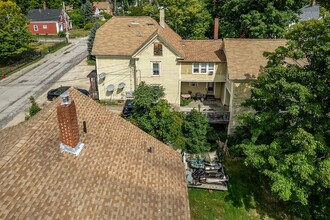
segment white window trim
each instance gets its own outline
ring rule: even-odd
[[[153,77],[159,77],[161,74],[161,62],[159,61],[152,61],[151,64],[151,72]],[[153,64],[155,63],[158,63],[159,67],[159,74],[157,75],[154,74]]]
[[[34,31],[38,31],[38,25],[33,25]]]
[[[189,82],[189,87],[198,87],[198,82]]]
[[[192,66],[192,74],[200,74],[209,75],[213,75],[215,71],[215,63],[193,63]],[[201,68],[202,64],[206,64],[206,72],[204,73],[201,72]],[[194,72],[194,65],[197,64],[198,64],[198,72]],[[212,66],[213,64],[213,70],[210,70],[210,66]]]
[[[44,28],[42,29],[47,29],[49,27],[46,25],[41,26]]]

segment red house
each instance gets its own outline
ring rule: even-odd
[[[71,30],[72,28],[72,23],[67,13],[62,9],[47,9],[44,4],[44,9],[32,9],[29,11],[27,16],[30,21],[28,27],[32,34],[49,35],[55,35],[59,33],[60,31],[64,31]]]

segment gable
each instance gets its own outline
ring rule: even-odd
[[[134,53],[132,57],[135,58],[136,58],[142,55],[146,50],[153,50],[154,43],[161,43],[163,47],[163,53],[165,49],[171,52],[174,56],[179,57],[181,56],[178,51],[177,51],[161,37],[158,35],[154,35],[148,42],[144,44]]]

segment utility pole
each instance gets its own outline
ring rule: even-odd
[[[66,15],[68,15],[66,13],[65,2],[62,2],[63,6],[63,11],[65,14],[65,16],[63,16],[65,20],[66,34],[66,41],[68,44],[69,40],[69,33],[68,28],[69,30],[68,25],[68,19]]]

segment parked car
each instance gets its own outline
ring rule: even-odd
[[[132,101],[134,100],[126,100],[125,103],[124,107],[122,111],[122,115],[125,117],[128,117],[132,115],[134,107]]]
[[[57,87],[59,88],[49,90],[47,94],[47,98],[50,102],[51,101],[57,98],[58,97],[70,88],[70,86],[60,86],[62,87]],[[77,88],[75,88],[83,94],[87,96],[89,96],[89,91],[88,91],[84,89]]]

